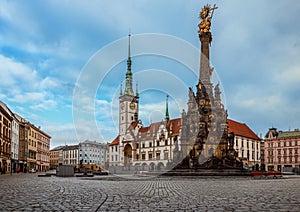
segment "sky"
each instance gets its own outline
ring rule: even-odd
[[[124,84],[128,51],[128,33],[131,33],[131,53],[134,90],[138,87],[140,98],[139,117],[145,126],[164,118],[166,98],[169,94],[169,110],[171,118],[179,118],[182,109],[187,109],[188,87],[194,88],[198,81],[199,69],[199,51],[200,45],[198,34],[199,13],[204,5],[216,3],[218,7],[213,16],[211,30],[213,38],[210,51],[211,64],[214,68],[213,81],[221,85],[223,103],[228,111],[229,118],[246,124],[258,135],[264,136],[270,127],[276,127],[280,130],[292,130],[300,127],[300,59],[300,2],[296,0],[275,1],[271,0],[259,1],[260,0],[244,1],[238,0],[222,1],[168,0],[164,1],[146,0],[56,1],[11,1],[1,0],[0,5],[0,100],[7,104],[10,109],[37,126],[51,136],[51,148],[61,145],[78,143],[87,139],[102,142],[111,142],[118,133],[118,100],[120,89],[120,84]]]

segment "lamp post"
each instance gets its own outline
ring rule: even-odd
[[[13,152],[11,152],[11,156],[10,169],[10,173],[12,176],[12,171],[13,167],[12,169],[13,156]]]

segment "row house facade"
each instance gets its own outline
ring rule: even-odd
[[[11,157],[12,159],[11,148],[12,143],[11,136],[11,128],[13,119],[5,104],[1,102],[0,103],[0,152],[0,168],[1,174],[6,173],[11,171]]]
[[[63,157],[62,161],[63,159],[63,165],[71,165],[75,167],[79,164],[78,157],[78,145],[73,145],[69,146],[68,145],[64,146],[62,150]]]
[[[50,169],[56,169],[58,166],[63,164],[63,150],[64,146],[59,146],[57,147],[56,147],[50,150]]]
[[[81,142],[77,145],[71,145],[59,146],[51,150],[50,151],[50,165],[51,169],[56,169],[60,165],[70,165],[75,167],[73,168],[79,168],[83,165],[89,165],[90,167],[94,165],[102,169],[107,168],[108,150],[107,144],[94,141],[84,140],[86,141]]]
[[[266,169],[270,171],[272,170],[279,171],[283,172],[285,168],[299,173],[300,165],[300,132],[298,128],[293,131],[279,131],[275,128],[270,128],[266,135],[264,139],[264,160]]]
[[[50,150],[50,141],[51,137],[43,131],[42,131],[40,127],[35,127],[33,124],[32,128],[35,128],[36,134],[37,144],[36,163],[36,169],[39,171],[48,171],[50,168],[50,156],[49,152]]]
[[[78,156],[79,164],[82,165],[88,165],[86,164],[93,165],[98,165],[102,168],[105,168],[106,164],[107,144],[94,141],[85,140],[85,141],[79,143],[78,146],[78,152],[79,158]]]
[[[27,172],[31,169],[34,169],[38,171],[46,171],[50,169],[50,157],[49,153],[50,149],[50,141],[51,137],[46,133],[39,128],[41,127],[37,127],[17,114],[15,114],[19,124],[19,149],[18,153],[19,169],[22,172]]]
[[[19,155],[19,124],[18,120],[15,115],[15,114],[11,112],[13,118],[12,123],[12,132],[11,139],[12,143],[11,148],[11,154],[12,168],[13,172],[16,172],[19,168],[19,159],[18,161]]]
[[[228,127],[228,133],[229,133],[233,132],[235,136],[235,149],[237,152],[237,159],[241,161],[249,166],[255,166],[256,164],[261,165],[260,163],[261,159],[261,141],[262,139],[255,134],[247,125],[248,124],[238,122],[230,119],[227,119]]]

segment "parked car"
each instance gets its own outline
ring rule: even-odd
[[[36,170],[33,168],[29,170],[29,173],[36,173]]]

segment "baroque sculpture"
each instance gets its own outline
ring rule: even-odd
[[[241,167],[241,163],[236,160],[236,152],[234,149],[234,134],[228,134],[227,113],[221,101],[221,93],[218,83],[215,87],[211,81],[211,77],[213,69],[210,65],[210,58],[209,51],[212,38],[211,31],[210,33],[211,21],[214,10],[217,9],[216,5],[212,6],[206,4],[200,13],[201,22],[198,25],[199,28],[198,33],[201,44],[200,64],[199,77],[199,81],[196,87],[196,94],[191,87],[188,93],[189,97],[188,104],[188,110],[182,112],[181,146],[181,150],[175,149],[174,154],[174,158],[183,158],[183,161],[174,161],[179,164],[174,169],[197,169],[206,168],[215,169]]]

